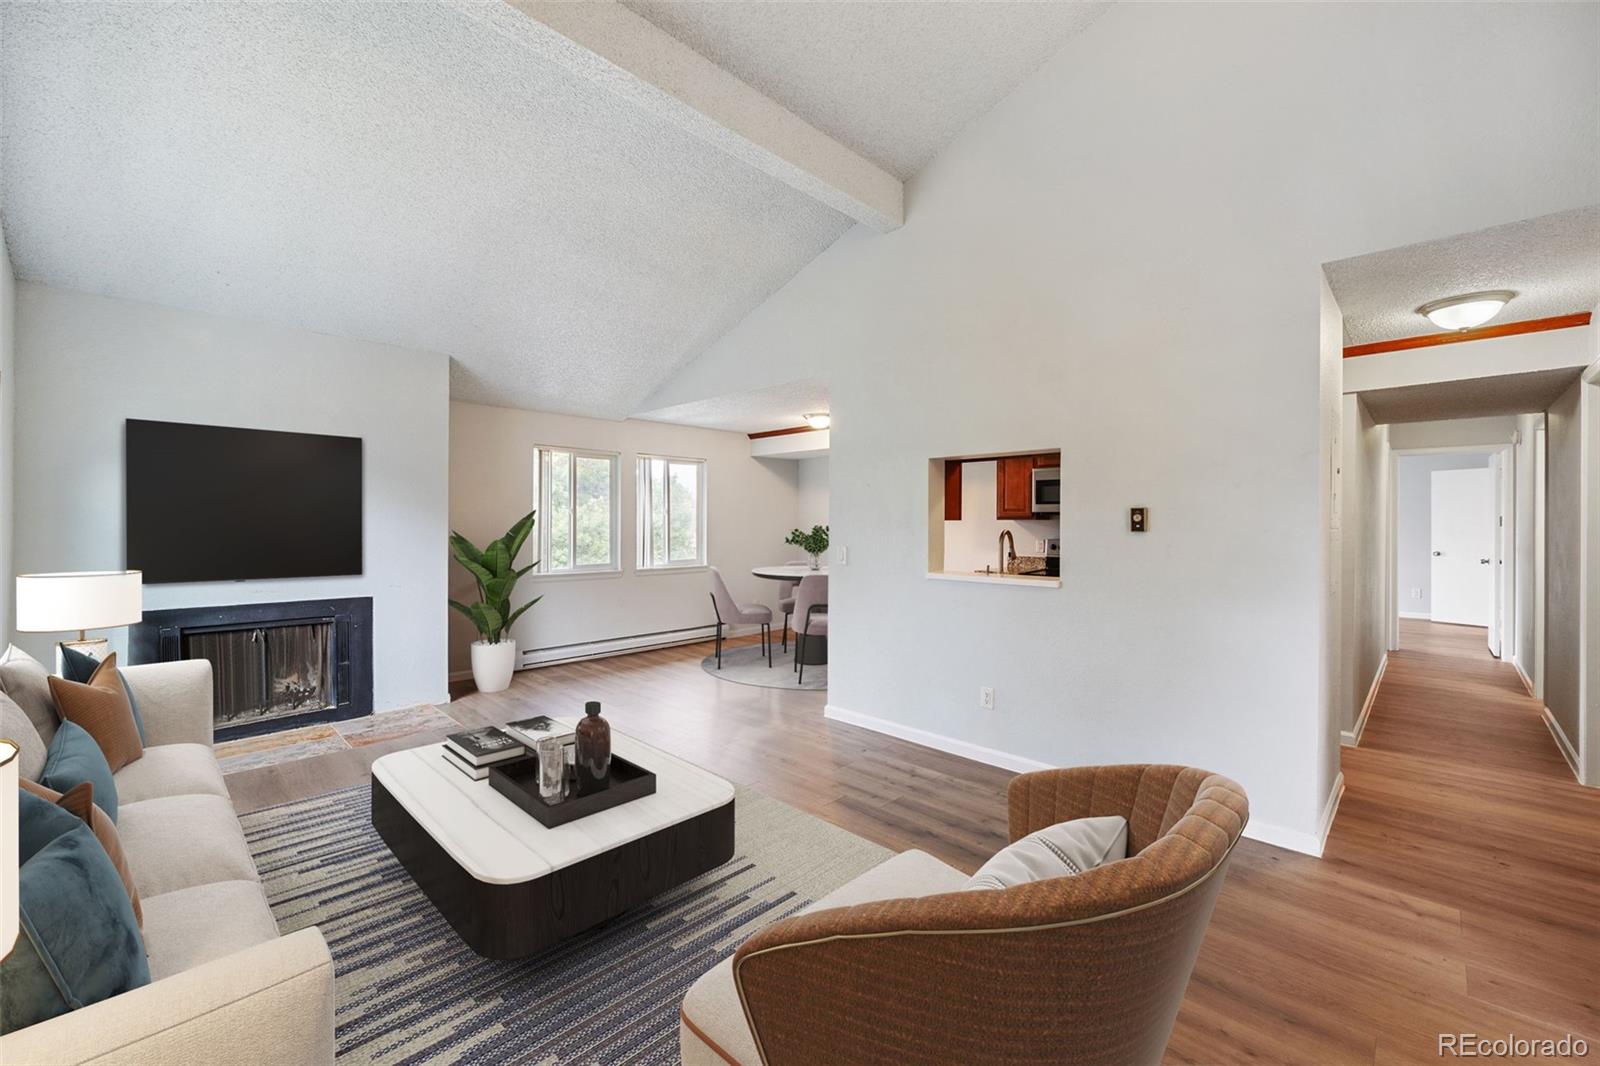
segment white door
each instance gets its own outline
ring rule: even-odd
[[[1495,610],[1494,568],[1495,540],[1494,472],[1486,468],[1434,471],[1431,475],[1431,617],[1432,621],[1489,627]]]

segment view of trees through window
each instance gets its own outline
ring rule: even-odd
[[[701,501],[703,461],[681,460],[656,457],[640,457],[641,540],[641,566],[654,567],[703,564],[702,541],[703,534]]]
[[[559,572],[580,568],[613,566],[613,526],[614,458],[602,455],[587,455],[564,450],[544,449],[539,470],[547,488],[538,520],[541,536],[543,572]]]

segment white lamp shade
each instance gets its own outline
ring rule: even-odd
[[[110,628],[134,624],[142,619],[142,572],[134,570],[19,575],[16,579],[15,607],[17,629],[23,632],[56,632]]]
[[[11,952],[19,931],[19,844],[18,807],[19,747],[12,741],[0,738],[0,958]]]

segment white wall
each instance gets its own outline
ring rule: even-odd
[[[12,602],[13,597],[15,501],[14,469],[16,406],[14,343],[15,331],[15,280],[3,233],[0,231],[0,633],[11,634],[13,627]]]
[[[1537,511],[1540,501],[1536,480],[1541,472],[1536,463],[1536,450],[1539,432],[1544,424],[1544,415],[1540,413],[1518,416],[1518,442],[1512,451],[1515,482],[1514,566],[1515,600],[1515,662],[1538,693],[1543,666],[1536,632],[1543,626],[1539,616],[1545,602],[1540,583],[1539,545],[1543,536],[1542,517]]]
[[[544,598],[520,619],[513,633],[522,651],[708,625],[713,621],[707,572],[699,569],[668,572],[636,572],[636,459],[640,451],[707,460],[708,558],[723,574],[736,598],[776,606],[779,584],[751,576],[751,567],[799,557],[783,540],[798,523],[798,462],[751,458],[746,435],[636,420],[619,422],[452,402],[450,406],[450,526],[480,544],[504,533],[509,524],[532,508],[533,452],[541,444],[621,452],[620,549],[624,572],[615,575],[526,577],[517,594]],[[469,670],[473,632],[466,620],[451,612],[450,660],[452,672]],[[452,597],[471,598],[472,578],[452,563],[449,580]],[[531,544],[521,562],[533,559]]]
[[[1252,797],[1252,833],[1313,851],[1330,796],[1329,630],[1328,483],[1330,415],[1321,347],[1320,263],[1600,201],[1600,145],[1570,132],[1600,123],[1600,72],[1592,55],[1600,8],[1556,5],[1127,5],[1117,5],[964,133],[907,186],[908,224],[889,235],[850,231],[647,402],[651,408],[778,384],[797,360],[824,358],[833,423],[832,527],[850,562],[833,568],[830,705],[933,742],[1057,765],[1150,760],[1192,763],[1234,775]],[[1059,594],[926,580],[928,456],[1029,450],[1042,439],[1063,445],[1063,586]],[[1128,506],[1151,507],[1151,532],[1127,533]],[[978,713],[978,686],[997,688],[996,711]],[[1537,55],[1540,62],[1505,67],[1504,55]],[[1509,140],[1483,152],[1484,127]]]
[[[823,456],[796,461],[798,468],[797,492],[796,527],[809,531],[815,525],[829,525],[829,494],[830,488],[829,457]],[[804,557],[804,553],[791,546],[791,558],[798,559]],[[831,550],[822,557],[825,563],[831,560]]]
[[[1432,473],[1436,471],[1487,468],[1491,456],[1485,452],[1398,456],[1396,466],[1396,584],[1399,611],[1403,616],[1416,615],[1428,617],[1431,611],[1431,491]]]
[[[16,566],[24,571],[118,568],[124,566],[123,439],[125,419],[140,418],[358,436],[364,440],[364,575],[350,577],[146,586],[146,609],[355,596],[373,597],[375,709],[446,700],[447,364],[445,356],[23,283],[17,301],[17,367]],[[18,640],[37,656],[48,656],[55,635],[35,635]],[[113,645],[125,647],[125,631],[113,632]]]
[[[1018,556],[1042,556],[1045,550],[1037,545],[1039,541],[1060,536],[1060,522],[1056,520],[1001,520],[997,518],[997,463],[993,461],[971,461],[962,464],[962,520],[944,522],[944,569],[953,572],[980,570],[986,566],[999,568],[999,536],[1004,529],[1012,532]]]
[[[1545,702],[1574,752],[1579,748],[1582,698],[1582,546],[1583,530],[1581,482],[1583,433],[1581,424],[1583,383],[1575,382],[1547,411],[1547,476],[1546,619],[1544,692]]]
[[[1341,588],[1343,677],[1341,684],[1340,728],[1345,742],[1354,742],[1361,715],[1386,652],[1388,636],[1386,585],[1390,462],[1387,426],[1375,424],[1366,408],[1354,395],[1343,396],[1343,431],[1341,541],[1342,567]]]
[[[1498,446],[1510,443],[1518,428],[1518,416],[1482,417],[1395,424],[1390,427],[1389,441],[1392,447],[1397,450],[1464,447],[1481,445]]]

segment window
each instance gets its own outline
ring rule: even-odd
[[[564,448],[540,448],[536,450],[534,497],[537,515],[539,573],[552,574],[620,570],[618,549],[617,454]]]
[[[638,469],[638,565],[640,569],[661,569],[706,565],[705,464],[703,460],[640,455]]]

